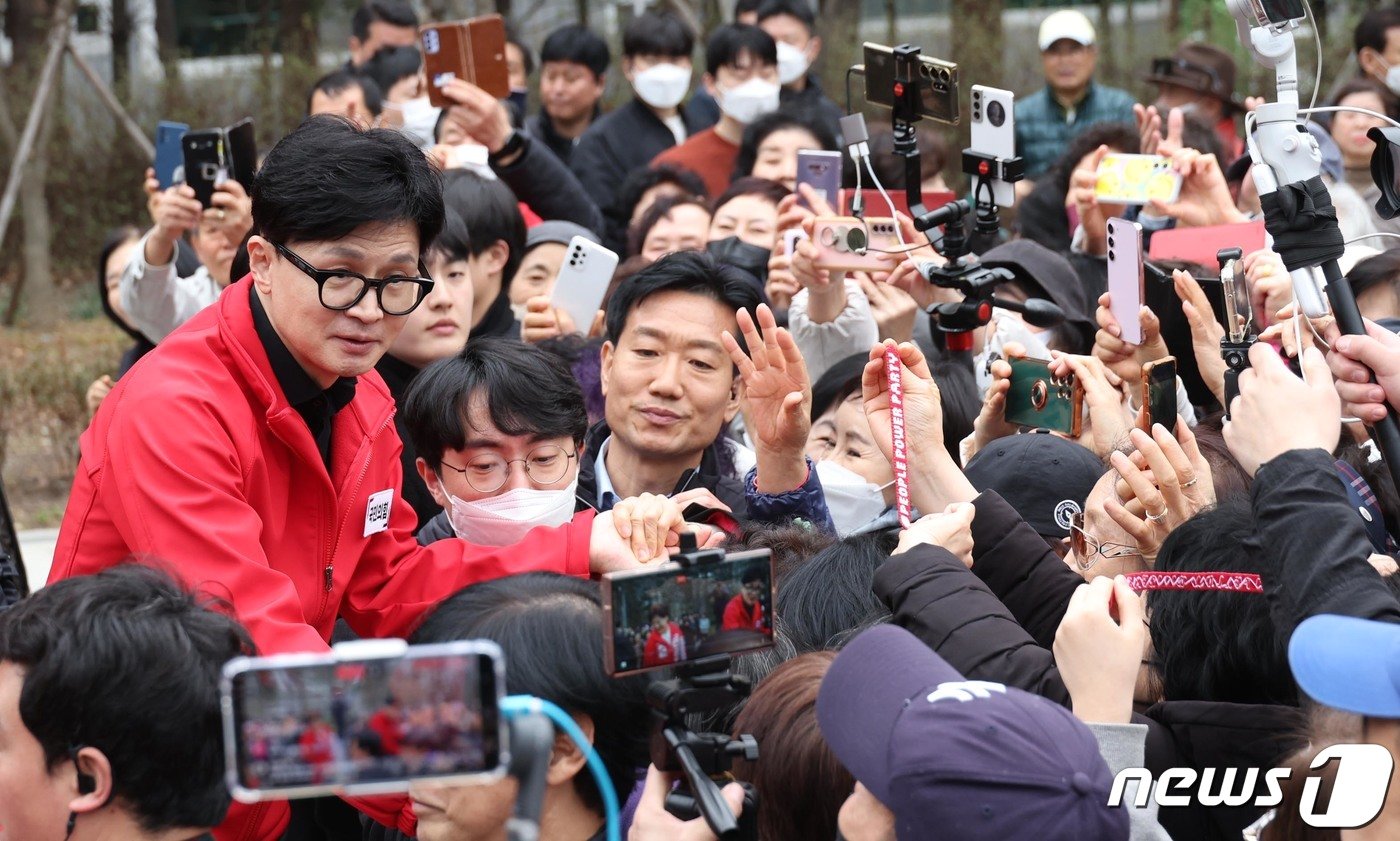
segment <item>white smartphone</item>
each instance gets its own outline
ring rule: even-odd
[[[974,85],[971,89],[971,150],[979,154],[1007,159],[1016,157],[1014,129],[1014,92],[981,85]],[[1009,208],[1014,204],[1015,198],[1014,184],[994,178],[991,184],[994,199],[998,206]]]
[[[587,333],[595,318],[620,260],[615,252],[579,236],[575,236],[571,240],[557,276],[552,295],[552,306],[564,309],[573,320],[577,332]]]
[[[1108,260],[1108,288],[1112,313],[1120,327],[1122,340],[1135,345],[1142,344],[1143,336],[1139,314],[1143,303],[1145,278],[1142,242],[1143,232],[1141,224],[1114,217],[1107,220]]]

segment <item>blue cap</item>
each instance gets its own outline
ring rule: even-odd
[[[1288,658],[1295,680],[1303,691],[1320,704],[1344,711],[1377,718],[1400,719],[1400,624],[1334,615],[1316,615],[1298,624],[1290,640]]]
[[[926,838],[935,826],[939,838],[997,841],[1024,836],[1030,826],[1039,841],[1091,839],[1110,841],[1129,838],[1128,812],[1107,806],[1113,780],[1092,733],[1063,706],[993,681],[969,681],[908,631],[892,625],[879,625],[855,637],[835,659],[822,682],[817,701],[817,717],[823,737],[847,770],[895,814],[898,841]]]

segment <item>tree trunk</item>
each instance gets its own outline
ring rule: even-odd
[[[1097,17],[1099,66],[1104,77],[1112,78],[1116,76],[1119,65],[1118,55],[1115,49],[1115,38],[1110,16],[1113,0],[1098,0],[1098,13]]]
[[[175,14],[175,0],[155,0],[156,35],[157,35],[160,60],[166,72],[167,80],[175,79],[179,52]]]
[[[862,61],[861,48],[862,41],[859,30],[861,4],[855,0],[820,0],[818,23],[823,42],[820,69],[821,80],[827,95],[845,108],[845,76],[848,66]],[[858,98],[851,106],[858,112],[863,109]]]
[[[1169,0],[1166,21],[1167,39],[1168,43],[1174,44],[1180,42],[1181,14],[1181,6],[1182,0]]]
[[[587,27],[589,24],[589,0],[576,0],[576,12],[577,22],[581,25]]]
[[[131,30],[130,21],[126,0],[111,0],[110,10],[111,18],[110,38],[111,42],[113,78],[111,87],[115,91],[122,90],[129,75]]]
[[[507,20],[511,20],[512,8],[512,0],[495,0],[495,11]]]
[[[886,34],[886,42],[893,45],[897,38],[897,4],[896,0],[885,0]]]
[[[285,60],[290,57],[297,57],[311,62],[314,66],[319,44],[317,20],[321,0],[280,0],[277,36],[279,48]]]
[[[951,37],[953,59],[959,64],[959,74],[964,88],[974,83],[997,87],[1002,87],[1004,60],[1004,42],[1002,22],[1004,0],[952,0],[951,13]]]

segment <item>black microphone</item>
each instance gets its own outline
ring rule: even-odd
[[[1017,312],[1022,314],[1026,323],[1036,327],[1049,328],[1057,326],[1065,321],[1066,316],[1063,310],[1056,304],[1048,300],[1032,298],[1023,302],[1016,302],[1003,299],[995,298],[992,303],[997,307]]]

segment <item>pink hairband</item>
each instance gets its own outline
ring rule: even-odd
[[[1136,593],[1151,590],[1196,591],[1216,591],[1250,593],[1264,593],[1260,575],[1249,573],[1204,572],[1163,572],[1151,571],[1124,574],[1128,584]]]

